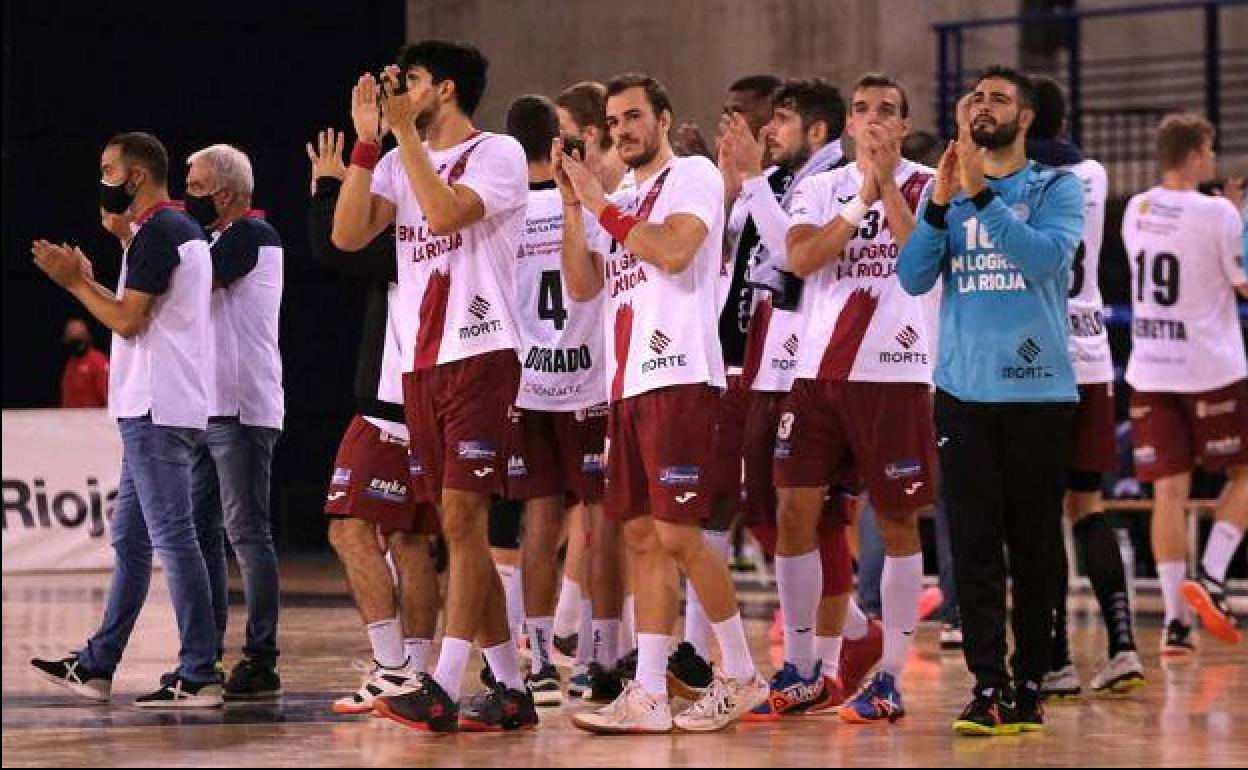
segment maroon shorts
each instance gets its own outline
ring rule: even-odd
[[[602,500],[605,478],[604,450],[608,409],[605,404],[573,412],[549,412],[515,408],[511,410],[507,445],[506,498],[514,500],[525,500],[568,495],[572,502],[596,503]]]
[[[514,403],[519,386],[520,366],[514,350],[506,349],[487,353],[404,375],[403,383],[406,421],[412,436],[412,474],[424,501],[439,503],[444,488],[490,495],[502,494],[506,469],[504,448],[508,422],[508,411]]]
[[[734,375],[728,378],[728,388],[719,396],[716,417],[715,457],[710,471],[713,501],[718,504],[731,504],[734,515],[741,505],[743,473],[743,454],[749,405],[753,395],[741,376]]]
[[[1115,470],[1118,466],[1116,446],[1116,428],[1113,383],[1079,385],[1079,401],[1074,419],[1071,470],[1081,472],[1096,472],[1103,473]]]
[[[1219,389],[1199,394],[1136,392],[1131,394],[1130,407],[1136,476],[1142,481],[1149,482],[1190,471],[1198,464],[1213,472],[1248,463],[1248,380],[1242,380]]]
[[[416,501],[409,471],[408,440],[386,433],[357,414],[345,430],[336,457],[324,511],[328,516],[357,518],[377,524],[383,533],[406,532],[420,534],[438,534],[440,530],[436,510],[433,506]]]
[[[715,455],[714,447],[715,421],[720,394],[718,389],[703,384],[669,386],[610,404],[607,451],[607,483],[604,498],[605,513],[618,521],[647,515],[669,522],[695,524],[709,516],[712,506],[712,488],[709,469]]]
[[[870,498],[877,511],[900,514],[928,507],[935,502],[936,466],[931,393],[927,385],[904,383],[878,383],[798,379],[783,404],[776,435],[774,474],[777,487],[810,487],[836,484],[846,478],[862,478]]]

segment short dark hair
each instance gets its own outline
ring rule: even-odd
[[[606,87],[600,83],[585,80],[568,87],[556,98],[555,103],[569,112],[574,122],[581,128],[593,126],[599,129],[601,150],[606,150],[611,147],[612,141],[606,122],[605,104],[606,100]]]
[[[1163,171],[1177,169],[1185,164],[1191,152],[1201,150],[1206,142],[1212,142],[1215,136],[1215,128],[1207,119],[1194,113],[1176,113],[1165,116],[1159,125],[1156,134],[1156,143],[1159,163]]]
[[[115,135],[108,140],[106,146],[118,146],[122,158],[127,164],[140,166],[149,172],[153,181],[159,184],[167,184],[169,168],[169,157],[165,146],[154,135],[144,132],[123,132]]]
[[[891,88],[897,91],[901,99],[900,109],[902,118],[908,118],[910,111],[907,92],[897,80],[889,76],[878,73],[868,73],[859,78],[855,85],[851,95],[859,90],[870,88]]]
[[[455,85],[455,95],[458,106],[468,117],[474,114],[486,89],[488,62],[478,49],[468,44],[447,41],[429,40],[407,45],[400,49],[397,59],[400,69],[404,72],[413,67],[421,67],[429,71],[435,84],[450,79]]]
[[[1067,108],[1066,100],[1061,85],[1054,79],[1047,76],[1032,76],[1031,80],[1036,101],[1035,108],[1035,117],[1029,129],[1029,136],[1038,139],[1051,139],[1060,135],[1065,123]]]
[[[612,78],[606,85],[606,99],[611,98],[633,88],[642,88],[657,117],[665,110],[670,114],[674,114],[670,98],[666,90],[660,82],[648,75],[637,73],[625,73]]]
[[[976,81],[976,87],[986,79],[1000,79],[1008,81],[1014,84],[1018,91],[1021,105],[1038,113],[1038,100],[1035,86],[1032,80],[1022,72],[1005,66],[995,65],[983,70]]]
[[[728,90],[732,92],[744,92],[749,93],[760,99],[770,100],[784,83],[779,77],[769,74],[755,74],[740,78],[731,84]]]
[[[807,129],[817,121],[823,121],[827,124],[829,141],[839,138],[843,133],[846,122],[846,104],[838,89],[827,81],[820,78],[812,79],[792,79],[784,83],[773,98],[773,106],[777,108],[781,107],[792,110],[800,116],[803,129]]]
[[[551,146],[554,139],[559,136],[559,122],[554,103],[544,96],[531,94],[521,96],[514,100],[508,110],[506,118],[506,132],[519,141],[529,162],[537,162],[550,160]]]

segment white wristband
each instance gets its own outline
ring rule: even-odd
[[[868,205],[862,201],[860,197],[855,196],[849,203],[845,205],[839,213],[840,217],[853,227],[857,228],[869,209]]]

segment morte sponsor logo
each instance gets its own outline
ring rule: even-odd
[[[1069,313],[1069,331],[1072,337],[1083,338],[1097,337],[1105,333],[1104,316],[1100,310]]]
[[[1006,366],[1001,368],[1001,378],[1007,380],[1024,380],[1047,379],[1054,378],[1056,374],[1053,367],[1045,365],[1032,365],[1030,366]]]
[[[496,319],[486,320],[491,310],[490,302],[478,295],[474,295],[468,306],[468,312],[480,322],[458,328],[459,339],[465,340],[490,334],[502,330],[502,322]]]
[[[795,334],[791,334],[786,340],[783,345],[784,350],[791,356],[796,356],[799,349],[799,339]]]
[[[31,480],[7,478],[3,480],[4,529],[9,529],[11,517],[23,527],[28,529],[61,527],[69,529],[86,528],[89,537],[103,537],[107,529],[105,521],[111,519],[117,494],[116,488],[104,493],[96,477],[87,477],[85,494],[81,489],[48,490],[45,478],[37,477]]]
[[[572,373],[590,370],[593,365],[591,352],[587,344],[576,348],[546,348],[534,346],[530,348],[524,362],[524,368],[539,372],[550,373]]]
[[[1038,357],[1042,349],[1034,339],[1029,337],[1023,341],[1017,350],[1018,355],[1022,358],[1029,364],[1034,364]]]
[[[919,340],[919,333],[910,325],[906,325],[896,336],[897,341],[902,347],[909,351]]]
[[[671,338],[669,337],[660,330],[655,330],[650,339],[649,347],[657,354],[662,355],[671,342]]]

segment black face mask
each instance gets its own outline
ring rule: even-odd
[[[128,191],[126,181],[116,185],[111,185],[102,181],[100,181],[100,205],[106,212],[119,215],[125,213],[133,202],[136,193]]]
[[[70,354],[76,357],[80,357],[86,354],[89,348],[88,344],[85,340],[79,339],[72,339],[64,343]]]
[[[192,195],[188,193],[185,197],[185,209],[187,214],[206,230],[220,217],[213,199],[214,194],[199,196]]]

